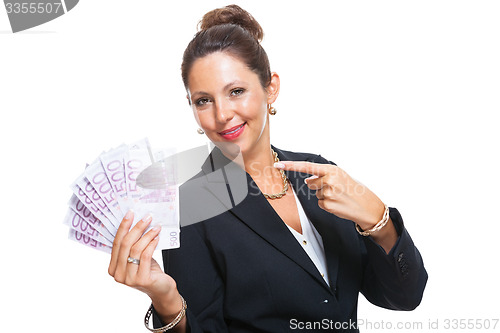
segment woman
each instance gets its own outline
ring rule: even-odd
[[[145,292],[151,299],[156,326],[178,332],[285,332],[298,329],[332,329],[356,331],[357,296],[361,291],[370,302],[389,309],[412,310],[420,303],[427,277],[420,255],[403,225],[401,217],[396,209],[388,207],[372,192],[335,165],[318,155],[282,151],[270,145],[269,117],[276,112],[272,105],[279,95],[280,81],[278,74],[270,72],[268,57],[260,44],[264,32],[251,15],[235,4],[206,13],[201,22],[201,29],[189,44],[183,56],[182,75],[189,102],[202,131],[218,146],[203,166],[201,176],[209,165],[212,171],[222,167],[233,157],[224,144],[233,144],[239,147],[247,177],[249,193],[242,202],[223,213],[194,224],[184,222],[192,212],[192,207],[187,208],[194,192],[188,182],[180,187],[181,215],[181,249],[163,251],[165,274],[152,258],[159,230],[154,228],[143,235],[152,220],[149,215],[130,230],[134,214],[128,213],[116,234],[109,270],[115,280]],[[217,195],[208,194],[205,200],[213,200]],[[226,182],[229,193],[232,185]]]

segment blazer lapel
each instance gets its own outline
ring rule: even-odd
[[[219,148],[215,147],[210,154],[202,166],[202,170],[205,175],[204,183],[204,189],[210,192],[214,197],[218,199],[227,210],[230,210],[241,202],[247,197],[249,188],[247,174],[236,162],[232,161],[222,154]]]
[[[331,292],[327,285],[321,276],[313,263],[282,220],[262,194],[253,180],[248,174],[249,188],[249,192],[246,199],[229,211],[233,214],[260,236],[273,246],[292,260],[306,271],[316,280],[327,288]]]
[[[238,172],[233,169],[228,172],[228,165],[237,165],[225,157],[216,146],[201,168],[206,175],[208,184],[207,189],[234,215],[265,240],[300,266],[331,293],[334,294],[338,268],[338,257],[335,246],[338,242],[335,238],[335,234],[328,230],[327,224],[333,215],[322,210],[317,203],[317,198],[314,191],[309,190],[303,180],[311,175],[295,172],[286,172],[289,179],[303,207],[306,214],[322,237],[327,261],[330,288],[326,283],[309,257],[261,192],[256,184],[249,174],[245,172],[247,180],[248,192],[243,200],[228,199],[228,192],[235,192],[234,180],[239,176]],[[273,147],[281,160],[296,160],[294,154],[287,154]],[[239,190],[240,196],[243,191]]]
[[[285,171],[307,216],[318,232],[321,236],[323,241],[329,279],[330,288],[335,292],[336,288],[339,260],[339,251],[338,247],[341,243],[337,233],[334,232],[333,224],[337,217],[331,213],[327,212],[319,207],[315,189],[311,191],[305,183],[305,179],[312,175],[303,173],[291,171]],[[296,154],[290,154],[273,147],[278,154],[279,159],[283,161],[298,161]]]

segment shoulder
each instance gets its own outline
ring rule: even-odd
[[[330,164],[336,165],[335,163],[325,158],[319,154],[304,152],[298,152],[281,149],[273,146],[271,147],[278,153],[278,157],[283,161],[287,160],[292,161],[306,161],[315,163]]]

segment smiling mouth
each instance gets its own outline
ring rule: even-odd
[[[222,135],[227,135],[232,134],[236,132],[242,128],[246,123],[245,121],[244,123],[240,125],[229,129],[218,133]]]

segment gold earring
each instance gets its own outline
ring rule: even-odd
[[[200,128],[197,129],[198,134],[204,134],[205,132]]]
[[[276,115],[277,111],[276,108],[275,108],[270,105],[268,105],[268,113],[271,115]]]

